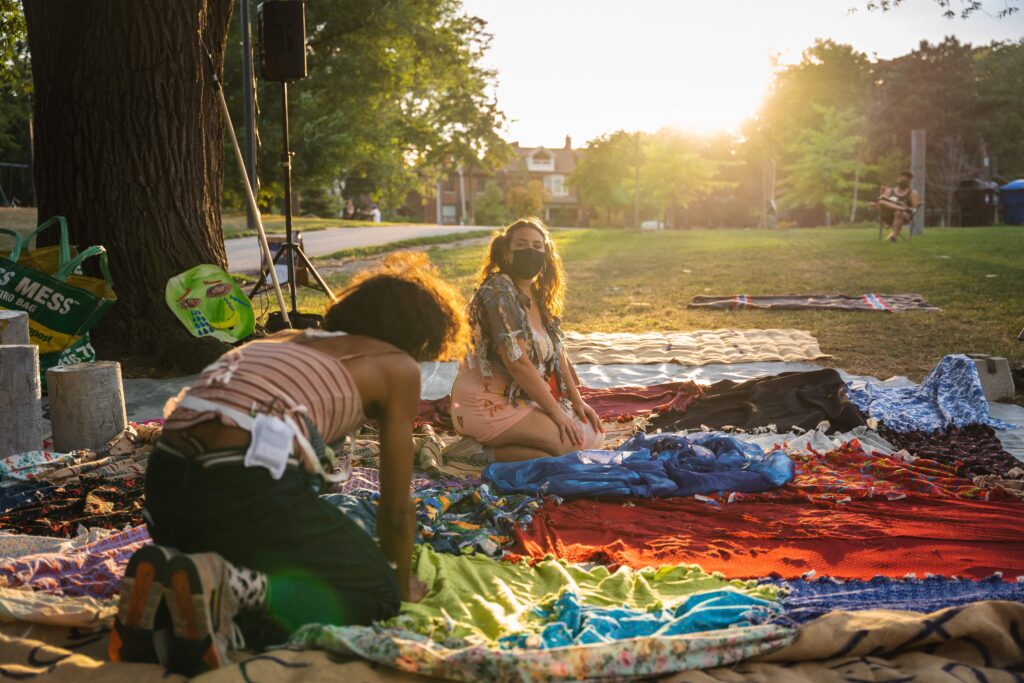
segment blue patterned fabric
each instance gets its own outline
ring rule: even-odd
[[[894,388],[879,386],[869,381],[863,388],[856,389],[848,384],[847,391],[850,400],[863,412],[884,422],[886,426],[895,431],[939,431],[951,426],[961,427],[971,424],[987,425],[996,429],[1013,429],[1017,427],[990,417],[975,362],[963,354],[945,356],[919,386]]]
[[[502,648],[548,648],[605,643],[632,638],[655,636],[667,637],[761,623],[782,616],[782,611],[778,603],[767,601],[732,590],[722,589],[695,594],[673,610],[646,611],[633,608],[614,608],[587,606],[582,605],[579,596],[565,591],[552,605],[535,607],[534,614],[545,623],[539,633],[513,634],[498,640]]]
[[[722,492],[758,493],[782,486],[794,478],[794,464],[781,450],[766,455],[759,447],[720,433],[697,432],[689,434],[638,434],[623,443],[617,451],[579,451],[559,457],[539,458],[521,462],[493,463],[483,471],[483,478],[492,483],[498,492],[569,497],[591,496],[624,497],[660,497],[706,495]]]
[[[784,614],[772,617],[771,622],[798,624],[813,620],[831,611],[850,611],[876,609],[901,610],[928,613],[949,607],[985,600],[1001,600],[1024,602],[1024,581],[1004,581],[999,575],[982,580],[958,579],[935,577],[920,579],[897,579],[877,577],[869,581],[851,580],[842,582],[829,578],[810,580],[770,581],[789,590],[788,596],[783,599]]]

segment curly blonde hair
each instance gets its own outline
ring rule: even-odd
[[[402,252],[388,256],[378,267],[358,274],[326,312],[324,328],[328,330],[368,336],[383,340],[410,354],[416,361],[457,360],[464,356],[469,343],[469,329],[465,316],[466,303],[460,293],[439,277],[437,270],[423,253]]]
[[[524,228],[531,228],[540,232],[544,237],[546,258],[542,270],[531,286],[535,296],[549,318],[561,315],[564,305],[564,292],[566,284],[566,277],[562,260],[554,243],[551,239],[549,230],[540,217],[528,216],[515,221],[501,231],[494,234],[479,274],[479,285],[498,272],[509,274],[506,252],[511,244],[511,235],[517,230]]]

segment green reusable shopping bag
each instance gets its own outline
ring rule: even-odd
[[[9,230],[0,230],[15,237],[15,247],[7,256],[0,256],[0,308],[25,311],[29,314],[30,340],[39,347],[41,372],[45,383],[45,371],[52,366],[95,360],[95,353],[89,341],[88,332],[105,314],[116,301],[108,266],[106,251],[102,246],[92,246],[73,256],[67,238],[66,224],[63,218],[54,218],[44,223],[26,239]],[[32,250],[25,248],[31,238],[55,221],[59,223],[62,231],[61,242],[58,246]],[[91,257],[97,257],[102,278],[81,275],[81,264]]]
[[[197,337],[210,336],[228,343],[235,343],[250,336],[254,331],[255,317],[251,303],[231,277],[219,267],[211,264],[202,264],[169,279],[165,291],[165,300],[168,306],[191,333]]]

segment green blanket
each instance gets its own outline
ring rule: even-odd
[[[564,592],[576,593],[583,604],[600,607],[628,607],[646,611],[675,608],[694,593],[729,588],[766,600],[776,600],[778,588],[751,581],[725,579],[721,574],[707,574],[694,564],[634,570],[624,566],[613,572],[601,565],[588,570],[549,557],[531,566],[526,561],[504,562],[480,555],[458,556],[437,553],[427,546],[418,546],[414,558],[414,572],[431,590],[421,602],[403,604],[402,614],[387,625],[431,636],[436,639],[477,636],[490,644],[507,635],[535,630],[541,621],[534,608],[553,602]]]

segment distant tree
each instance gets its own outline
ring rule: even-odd
[[[996,160],[998,170],[1008,178],[1024,178],[1024,136],[1018,132],[1024,130],[1024,39],[1015,42],[1005,43],[993,43],[976,51],[973,56],[977,98],[973,103],[971,119],[988,147],[989,152]]]
[[[510,186],[506,192],[506,203],[513,219],[534,215],[542,215],[546,198],[546,192],[542,183],[537,180],[530,180],[522,184],[517,183]]]
[[[947,226],[952,225],[952,214],[956,205],[954,194],[960,181],[964,179],[973,169],[961,138],[958,136],[948,137],[932,147],[939,152],[938,157],[930,164],[931,170],[928,176],[928,184],[929,192],[927,196],[937,198],[932,203],[941,208],[943,216],[943,224]]]
[[[800,133],[787,151],[794,160],[787,168],[782,183],[784,190],[783,199],[788,206],[810,208],[824,208],[826,225],[831,225],[834,216],[841,216],[849,205],[850,197],[855,183],[854,176],[857,167],[856,150],[864,139],[856,132],[861,122],[851,112],[814,104],[818,120]]]
[[[675,227],[677,212],[688,208],[692,203],[708,194],[723,184],[715,180],[718,175],[718,164],[708,158],[698,146],[697,142],[670,129],[665,129],[644,139],[644,163],[641,169],[641,189],[645,202],[655,207],[658,216],[668,216],[671,226]]]
[[[506,206],[504,193],[496,181],[491,180],[486,183],[483,192],[474,200],[474,223],[478,225],[498,226],[507,224],[511,219],[508,207]]]
[[[582,204],[589,210],[604,214],[604,225],[613,225],[613,216],[631,206],[632,198],[631,189],[627,187],[627,179],[632,176],[632,166],[635,153],[631,134],[621,131],[592,139],[584,149],[579,162],[567,182],[576,192]]]
[[[370,188],[369,195],[387,207],[400,206],[410,191],[430,192],[439,178],[461,163],[486,170],[498,167],[508,158],[508,147],[500,135],[506,121],[493,95],[496,73],[481,63],[491,41],[484,21],[466,13],[460,0],[320,0],[306,3],[308,78],[290,85],[291,144],[295,153],[294,184],[300,195],[311,187],[332,187],[340,180]],[[261,181],[279,180],[280,130],[280,85],[258,79]],[[227,59],[227,80],[235,110],[241,112],[240,50],[233,39]],[[240,184],[233,169],[228,170],[233,184]]]
[[[941,8],[943,16],[950,19],[958,18],[967,19],[979,11],[989,15],[1004,18],[1020,11],[1018,0],[1001,0],[997,2],[986,2],[982,0],[960,0],[957,4],[952,0],[933,0],[933,2]],[[881,11],[885,12],[893,10],[904,4],[905,0],[865,0],[864,7],[870,11]]]

